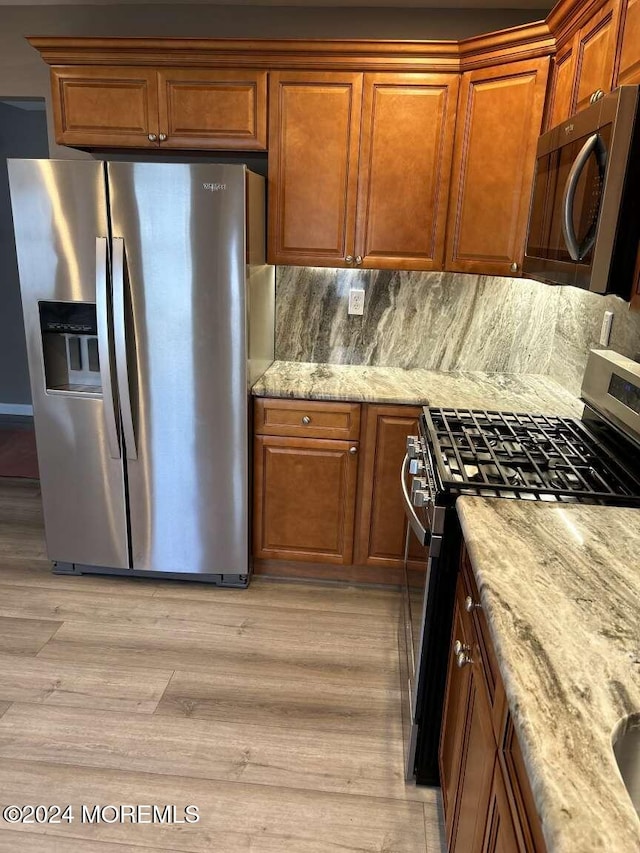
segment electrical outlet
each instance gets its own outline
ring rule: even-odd
[[[365,290],[361,288],[351,288],[349,294],[348,315],[363,315],[364,310]]]
[[[605,311],[600,334],[599,344],[603,346],[608,346],[610,341],[612,325],[614,316],[613,312],[609,311]]]

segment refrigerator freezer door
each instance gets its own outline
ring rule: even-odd
[[[245,167],[205,164],[120,163],[108,163],[113,239],[123,238],[127,365],[125,372],[119,360],[118,380],[128,382],[136,447],[126,447],[133,566],[135,570],[202,575],[243,573],[248,571],[248,411],[245,270]]]
[[[109,294],[104,292],[109,280],[100,260],[107,243],[95,239],[108,237],[104,166],[92,161],[9,160],[10,185],[22,296],[48,555],[53,561],[128,569],[129,564],[123,464],[119,448],[119,422],[114,397],[102,393],[113,373],[113,364],[103,356],[109,352],[109,342],[103,339]],[[76,352],[92,353],[96,338],[100,356],[99,377],[95,361],[85,367],[96,376],[96,385],[81,385],[63,377],[65,366],[65,341],[84,344]],[[62,333],[50,321],[46,332],[40,328],[44,310],[60,319],[71,318]],[[75,311],[97,319],[95,330],[90,323],[72,323]],[[45,376],[45,354],[53,366]],[[107,426],[112,428],[111,445]],[[69,367],[79,367],[70,360]]]

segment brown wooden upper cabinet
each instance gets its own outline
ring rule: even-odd
[[[267,71],[177,68],[109,67],[98,66],[56,66],[52,70],[52,90],[57,143],[80,147],[105,147],[252,150],[266,150],[266,111]]]
[[[621,5],[620,27],[615,74],[615,85],[640,84],[640,0],[622,0]]]
[[[618,85],[640,83],[640,0],[606,0],[592,6],[585,19],[565,24],[567,35],[560,38],[554,63],[552,79],[547,107],[546,128],[553,127],[589,105],[591,97],[598,89],[606,93]],[[580,7],[576,7],[576,14],[583,14]]]
[[[53,68],[51,72],[52,86],[52,97],[57,143],[83,147],[155,147],[158,133],[158,110],[156,73],[154,69],[135,67],[70,66]]]
[[[588,106],[590,97],[599,89],[605,92],[611,91],[615,51],[615,37],[616,9],[613,0],[608,0],[600,9],[579,31],[576,39],[574,97],[572,112],[576,112]]]
[[[462,77],[453,161],[453,172],[448,221],[446,270],[507,275],[519,274],[523,256],[537,141],[541,128],[549,63],[548,57],[505,64],[501,66],[467,72]]]
[[[349,241],[354,232],[357,183],[357,165],[362,84],[362,74],[337,72],[276,72],[271,75],[269,99],[269,144],[272,154],[269,160],[269,228],[268,261],[273,263],[344,266],[350,252]]]
[[[547,104],[547,112],[546,129],[551,128],[562,122],[572,114],[572,100],[574,85],[575,59],[574,41],[572,40],[558,51],[555,58],[550,89]]]
[[[279,72],[271,74],[270,91],[270,190],[270,263],[409,269],[442,269],[446,213],[458,83],[457,75],[380,73],[305,72]]]

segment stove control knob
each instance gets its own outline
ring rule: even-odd
[[[424,473],[425,469],[424,462],[419,458],[413,458],[410,462],[409,468],[409,472],[414,475]]]
[[[408,436],[406,446],[407,454],[411,460],[412,459],[417,458],[420,452],[419,440],[417,436]]]
[[[414,496],[418,490],[422,490],[426,489],[427,485],[426,479],[421,477],[415,477],[412,481],[411,488],[412,496]]]
[[[430,494],[426,491],[422,490],[416,490],[413,495],[413,502],[414,506],[418,507],[422,507],[427,505],[431,500]]]
[[[465,600],[465,608],[468,613],[472,612],[473,610],[481,608],[481,604],[473,600],[471,596],[467,596]]]

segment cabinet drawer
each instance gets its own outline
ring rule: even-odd
[[[267,435],[350,440],[358,440],[360,429],[360,404],[334,402],[256,398],[254,410],[255,419],[254,432],[260,435]]]

